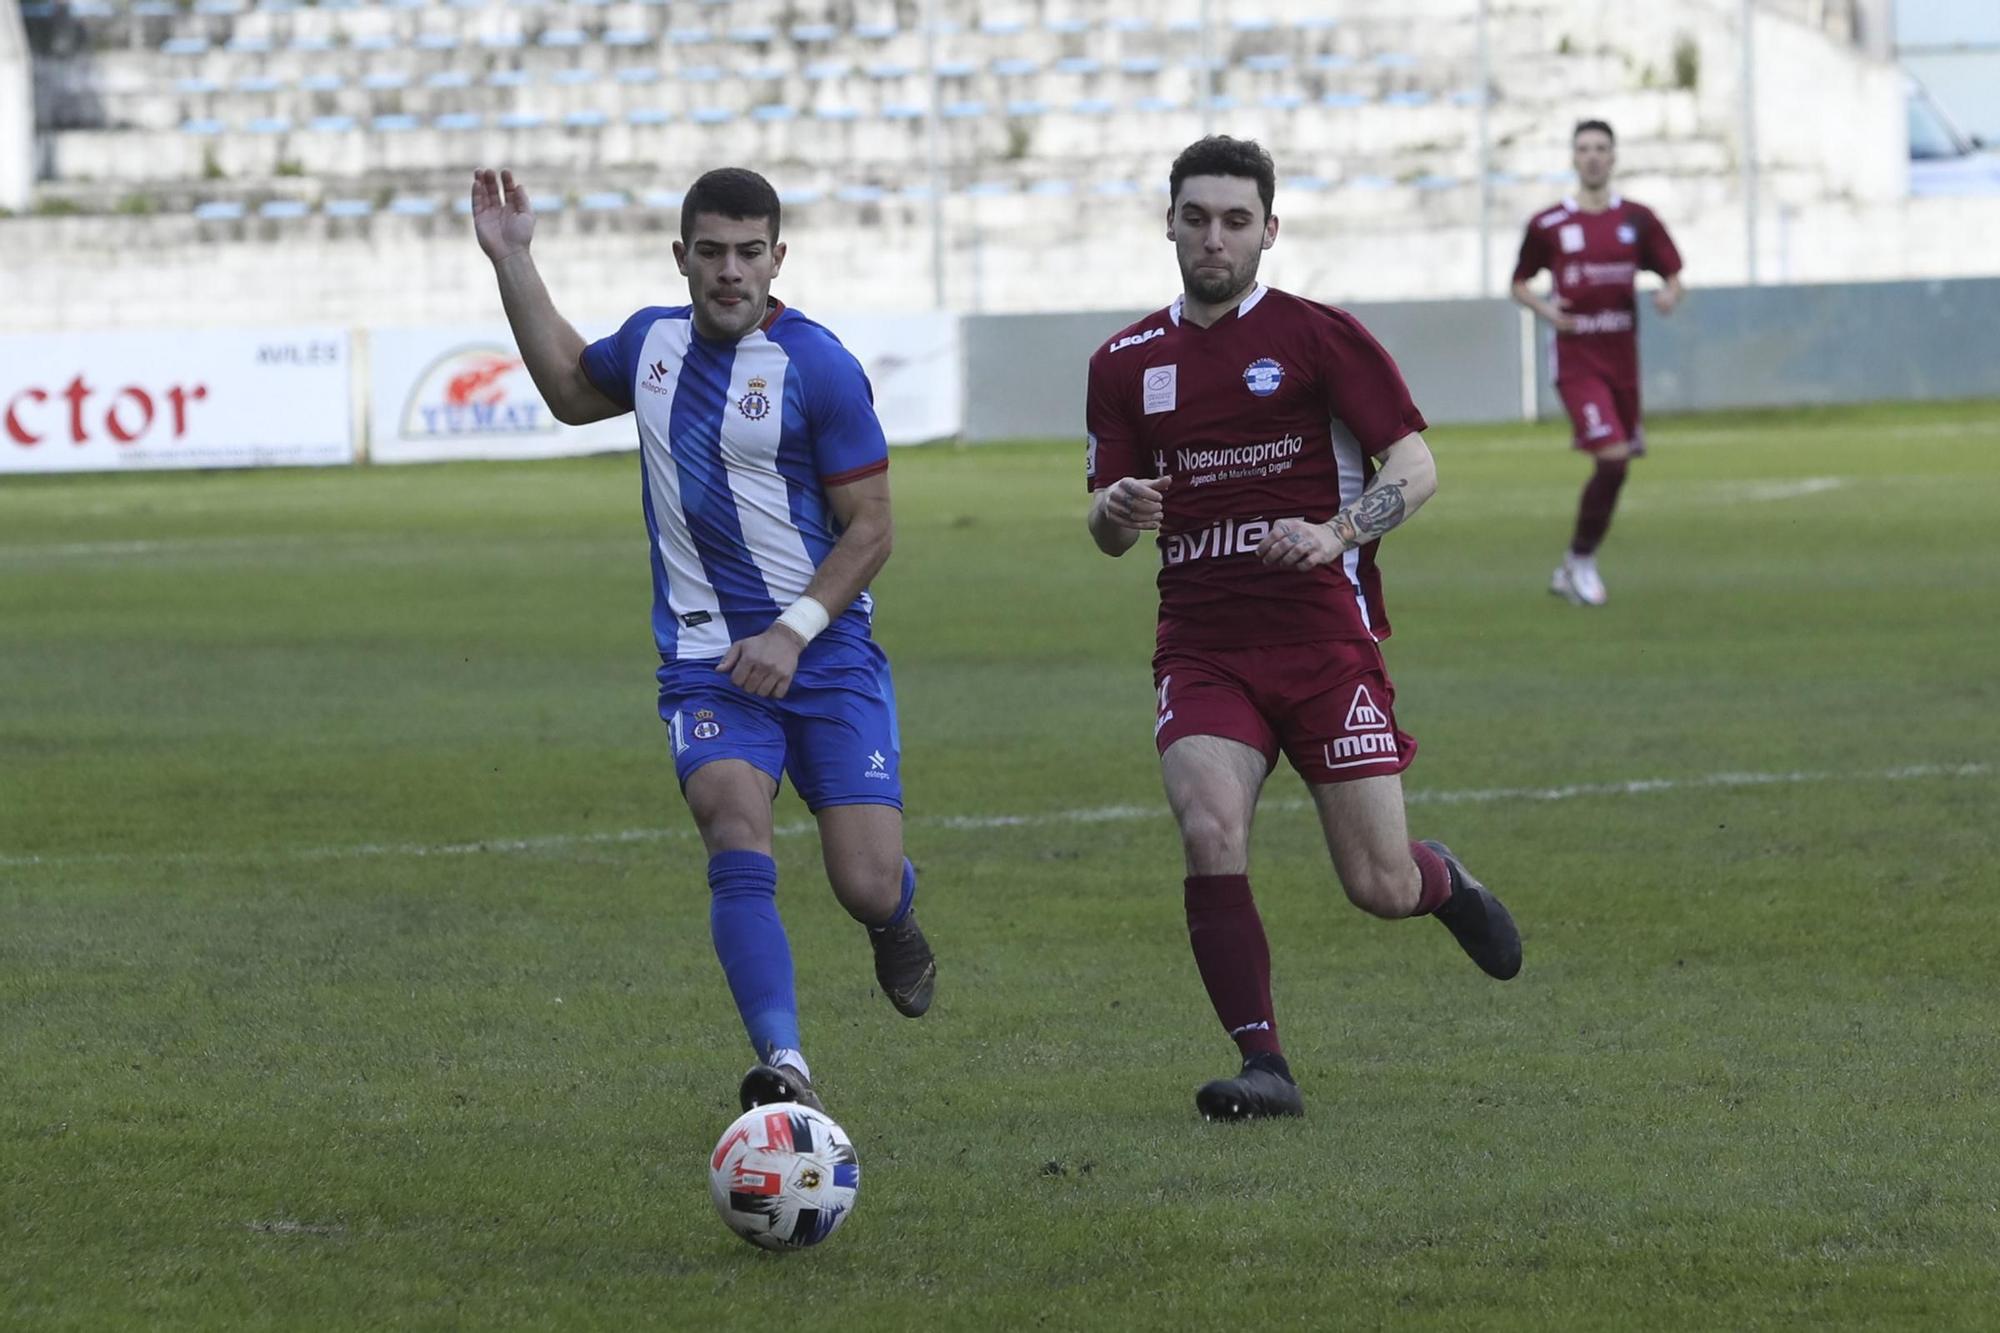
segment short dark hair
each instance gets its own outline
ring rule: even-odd
[[[1615,134],[1609,123],[1601,119],[1587,119],[1578,122],[1575,126],[1572,133],[1572,142],[1581,134],[1588,131],[1596,131],[1601,132],[1615,144],[1616,140]]]
[[[1175,201],[1186,178],[1197,176],[1228,176],[1254,180],[1267,218],[1271,215],[1275,192],[1276,174],[1272,157],[1256,141],[1223,135],[1212,135],[1198,140],[1184,149],[1174,161],[1170,173],[1170,198]]]
[[[719,215],[737,220],[768,219],[770,240],[775,243],[779,235],[781,216],[780,202],[776,191],[763,176],[747,168],[727,167],[705,172],[683,196],[680,220],[681,237],[684,244],[691,240],[696,218],[701,214]]]

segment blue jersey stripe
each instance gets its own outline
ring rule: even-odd
[[[801,368],[795,360],[787,364],[781,401],[782,429],[775,465],[787,485],[790,516],[815,566],[824,563],[837,537],[813,456]]]
[[[646,458],[643,449],[639,456],[644,517],[649,539],[649,552],[654,594],[653,625],[658,649],[663,658],[675,657],[679,625],[670,608],[670,581],[661,555],[660,535]]]
[[[680,485],[682,513],[710,583],[715,590],[733,640],[749,637],[765,629],[777,611],[762,575],[749,555],[721,447],[721,436],[736,344],[720,347],[696,335],[684,355],[669,420],[669,438]]]

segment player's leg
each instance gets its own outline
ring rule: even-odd
[[[872,644],[844,646],[825,654],[797,676],[783,704],[790,751],[788,775],[817,819],[828,881],[845,910],[867,929],[878,983],[897,1011],[907,1017],[921,1017],[933,1000],[937,970],[935,957],[914,913],[917,873],[904,854],[900,749],[893,684],[886,657]]]
[[[1409,841],[1399,773],[1313,786],[1312,791],[1335,868],[1350,901],[1375,916],[1392,919],[1432,914],[1446,926],[1467,954],[1488,974],[1505,981],[1518,973],[1521,963],[1521,939],[1508,911],[1443,844],[1433,841]]]
[[[1551,591],[1578,605],[1603,606],[1607,596],[1594,557],[1608,530],[1634,449],[1619,395],[1604,380],[1578,380],[1558,386],[1575,426],[1574,446],[1592,456],[1593,468],[1581,492],[1570,546],[1551,579]]]
[[[1520,939],[1504,907],[1440,845],[1409,840],[1400,775],[1416,755],[1416,740],[1395,726],[1394,691],[1376,645],[1371,642],[1341,642],[1272,651],[1267,666],[1284,751],[1313,794],[1335,871],[1351,903],[1383,919],[1435,914],[1484,970],[1504,979],[1520,969]]]
[[[772,807],[784,758],[783,732],[766,703],[728,687],[703,682],[690,690],[673,679],[663,680],[661,710],[674,745],[677,776],[706,850],[712,942],[758,1062],[745,1077],[739,1092],[743,1108],[791,1099],[818,1106],[801,1043],[793,960],[776,901],[777,870],[773,854]]]
[[[1163,780],[1182,839],[1185,860],[1184,909],[1192,952],[1215,1013],[1242,1056],[1239,1075],[1210,1082],[1197,1091],[1197,1108],[1209,1119],[1244,1119],[1303,1114],[1302,1098],[1281,1051],[1271,993],[1269,947],[1248,878],[1249,839],[1257,798],[1271,765],[1268,730],[1238,693],[1232,706],[1223,690],[1197,689],[1182,670],[1188,688],[1175,695],[1173,673],[1167,673],[1160,711],[1170,727],[1201,726],[1205,714],[1210,725],[1265,737],[1263,744],[1196,732],[1168,738],[1162,754]]]

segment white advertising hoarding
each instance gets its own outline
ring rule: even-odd
[[[348,332],[324,327],[252,330],[170,330],[0,335],[0,472],[46,472],[351,464],[354,458]]]
[[[386,463],[431,462],[458,459],[542,458],[636,448],[635,428],[628,415],[581,427],[562,426],[550,414],[521,361],[510,331],[502,326],[374,329],[368,333],[371,461]],[[962,402],[958,319],[954,314],[837,316],[823,321],[855,355],[870,378],[885,433],[893,445],[955,436],[961,428]],[[615,332],[617,322],[580,328],[586,339]]]

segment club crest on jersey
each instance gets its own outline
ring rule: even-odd
[[[753,421],[761,420],[770,413],[771,403],[765,392],[767,385],[765,379],[760,376],[753,376],[747,383],[747,391],[739,400],[737,404],[740,413],[747,419]]]
[[[1259,397],[1268,396],[1277,390],[1284,376],[1284,368],[1274,359],[1266,357],[1253,361],[1243,371],[1244,382],[1251,393]]]
[[[1636,228],[1630,224],[1620,224],[1617,228],[1617,238],[1620,243],[1629,245],[1636,243]]]

